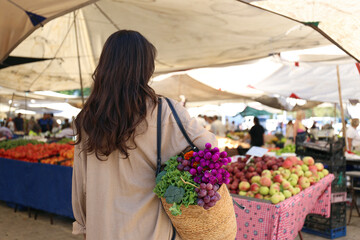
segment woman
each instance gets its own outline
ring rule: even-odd
[[[359,125],[359,119],[352,119],[351,121],[351,125],[346,131],[346,135],[348,146],[348,150],[351,151],[355,150],[360,151],[360,136],[357,130],[356,129]]]
[[[294,126],[292,120],[290,120],[286,126],[286,141],[285,146],[289,145],[294,143],[293,139],[294,133]]]
[[[296,119],[294,124],[293,137],[295,138],[293,138],[296,143],[297,139],[299,141],[305,141],[306,137],[306,129],[304,125],[303,126],[302,121],[305,117],[305,113],[301,110],[299,111],[298,111],[296,115]]]
[[[167,240],[172,238],[173,234],[172,225],[159,200],[152,191],[155,186],[155,175],[157,154],[156,145],[156,129],[158,97],[148,83],[154,71],[155,47],[138,32],[123,30],[110,35],[103,48],[98,65],[93,75],[94,83],[93,90],[82,110],[75,121],[75,126],[78,131],[75,153],[73,179],[72,199],[74,215],[76,220],[73,225],[73,234],[85,234],[88,240],[104,240],[163,239]],[[162,155],[163,163],[171,157],[179,153],[188,146],[176,123],[168,105],[163,100],[162,109]],[[217,145],[215,136],[199,125],[195,119],[191,119],[188,113],[179,103],[172,101],[190,138],[198,147],[203,148],[206,142]]]

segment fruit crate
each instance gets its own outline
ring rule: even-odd
[[[311,214],[307,215],[304,225],[307,229],[311,229],[313,228],[319,230],[327,231],[331,229],[334,229],[346,226],[346,202],[342,202],[338,203],[332,203],[331,206],[331,214],[329,218],[327,218],[323,216],[315,214]]]

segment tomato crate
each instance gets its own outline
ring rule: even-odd
[[[309,229],[316,227],[316,229],[320,229],[325,230],[339,228],[345,226],[346,226],[346,202],[342,202],[338,203],[332,203],[331,206],[331,214],[329,218],[327,218],[323,216],[315,214],[311,214],[307,215],[304,225],[304,227],[308,228]]]

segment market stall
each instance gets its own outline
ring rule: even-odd
[[[43,164],[0,158],[0,200],[52,213],[68,217],[73,218],[71,199],[72,167],[47,164]]]

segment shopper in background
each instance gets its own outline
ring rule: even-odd
[[[12,139],[13,135],[12,131],[9,128],[5,127],[5,123],[3,122],[1,122],[0,133],[0,141],[6,140],[8,139]]]
[[[103,48],[98,64],[93,75],[94,83],[92,91],[83,108],[74,122],[77,139],[75,147],[72,190],[72,204],[75,220],[73,227],[73,234],[86,234],[87,239],[106,240],[170,240],[175,232],[169,218],[165,212],[160,201],[153,191],[155,184],[155,174],[157,166],[157,117],[159,97],[148,84],[155,68],[156,48],[138,32],[125,30],[121,30],[111,35],[107,40]],[[161,129],[162,147],[161,152],[163,164],[171,157],[181,152],[188,147],[188,143],[182,134],[166,101],[162,99]],[[207,141],[217,147],[216,137],[203,127],[199,125],[195,118],[191,118],[181,103],[171,100],[187,133],[196,146],[203,149]]]
[[[23,114],[19,113],[18,114],[16,118],[14,118],[15,130],[18,131],[24,131],[24,121],[22,117],[20,116]]]
[[[69,119],[65,119],[63,125],[62,124],[62,129],[63,129],[71,127],[69,121]]]
[[[286,131],[285,135],[286,139],[285,146],[289,145],[294,143],[294,135],[293,130],[294,132],[294,126],[292,120],[290,120],[286,126]]]
[[[61,130],[60,132],[56,134],[56,138],[71,138],[75,136],[74,131],[72,127],[72,124],[68,123],[63,125]],[[66,120],[68,120],[67,118]]]
[[[353,119],[352,118],[350,127],[346,130],[346,135],[348,146],[348,150],[351,151],[355,150],[360,151],[360,137],[359,133],[356,129],[359,125],[359,119]]]
[[[211,124],[211,132],[215,134],[217,136],[225,137],[226,130],[225,127],[219,119],[218,116],[213,116],[214,120]]]
[[[306,133],[306,129],[302,122],[302,121],[305,117],[305,112],[301,110],[296,113],[296,119],[294,124],[293,137],[294,141],[296,142],[297,140],[301,141],[301,142],[305,141],[307,132]],[[298,136],[298,139],[297,138]]]
[[[265,129],[260,125],[259,120],[257,117],[254,117],[254,126],[250,129],[249,133],[251,138],[251,143],[250,141],[251,146],[257,146],[259,147],[264,145],[264,137]]]

